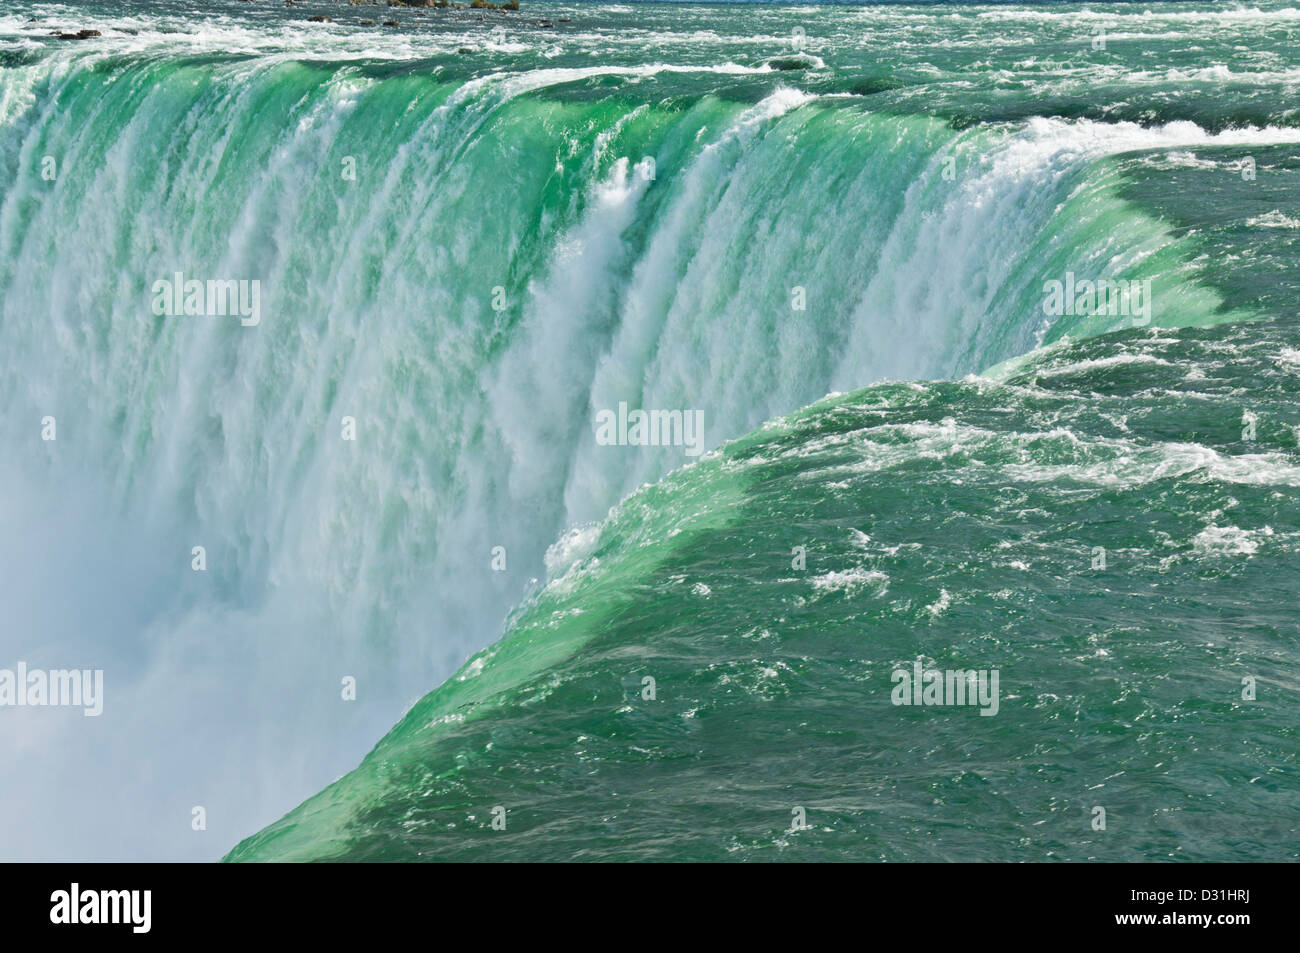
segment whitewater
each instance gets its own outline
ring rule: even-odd
[[[0,356],[0,664],[104,670],[104,712],[4,710],[0,760],[5,859],[218,859],[317,858],[782,857],[803,846],[782,831],[793,805],[812,802],[826,858],[930,859],[935,826],[964,852],[998,859],[1295,856],[1295,624],[1276,611],[1298,578],[1296,363],[1300,236],[1296,229],[1300,13],[1282,4],[816,6],[528,3],[517,13],[265,3],[15,3],[0,15]],[[1002,666],[1003,707],[983,738],[954,712],[890,715],[886,666],[948,656],[974,669]],[[606,445],[596,421],[624,407],[701,412],[703,457],[677,445]],[[174,277],[258,282],[259,318],[152,310],[156,282]],[[1071,277],[1150,282],[1150,315],[1045,312],[1044,284]],[[1057,823],[1092,810],[1084,791],[1127,785],[1115,813],[1146,825],[1084,846]],[[1271,684],[1245,731],[1230,713],[1244,674]],[[1239,820],[1213,826],[1199,799],[1236,799]],[[645,674],[671,699],[654,715],[635,700]],[[740,764],[756,774],[709,799],[699,793]],[[487,812],[500,803],[518,820],[494,841]],[[1095,547],[1125,568],[1087,577]],[[72,42],[49,34],[75,27],[102,35]],[[1209,625],[1228,617],[1244,643]]]

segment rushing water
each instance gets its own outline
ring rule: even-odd
[[[303,801],[231,858],[1240,859],[1297,858],[1297,638],[1300,339],[1300,12],[1283,4],[813,6],[533,3],[514,13],[314,4],[15,3],[0,15],[0,592],[0,663],[105,669],[105,712],[0,711],[0,793],[8,857],[214,857]],[[1000,672],[1000,710],[893,706],[891,672],[916,663]],[[702,411],[705,454],[597,442],[596,415],[619,406]],[[153,286],[174,276],[259,281],[260,320],[154,314]],[[1145,289],[1122,313],[1048,314],[1044,289],[1070,275]],[[53,29],[101,31],[85,41],[52,39]],[[342,677],[357,678],[357,702],[340,699]]]

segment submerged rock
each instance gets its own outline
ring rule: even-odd
[[[774,58],[767,61],[767,66],[773,69],[782,71],[814,69],[823,67],[825,63],[819,58],[806,53],[796,53],[788,56]]]

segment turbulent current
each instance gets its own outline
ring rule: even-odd
[[[104,670],[104,710],[0,709],[0,843],[7,859],[547,859],[1300,860],[1300,631],[1294,616],[1300,556],[1300,13],[1282,3],[780,6],[528,2],[518,12],[216,2],[203,6],[121,2],[6,4],[0,26],[0,664]],[[998,672],[998,708],[896,705],[893,673],[915,667]],[[701,419],[698,447],[602,439],[600,419],[631,407]],[[158,307],[159,282],[257,282],[256,316]],[[1123,291],[1077,298],[1093,282]]]

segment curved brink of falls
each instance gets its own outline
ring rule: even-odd
[[[157,793],[126,808],[144,815],[180,798],[223,805],[227,843],[319,788],[323,770],[346,771],[403,707],[496,637],[512,605],[507,635],[416,706],[354,773],[236,851],[234,857],[364,854],[387,836],[411,783],[457,792],[443,748],[496,706],[540,703],[575,686],[561,671],[644,586],[676,604],[678,575],[716,594],[683,560],[718,561],[719,538],[775,573],[794,543],[760,521],[817,521],[818,499],[765,501],[772,466],[797,496],[846,465],[854,474],[890,471],[870,454],[851,466],[834,451],[843,435],[881,426],[880,445],[930,440],[939,459],[967,452],[962,426],[1008,465],[1041,466],[1038,439],[1066,456],[1119,453],[1108,442],[1073,450],[1026,404],[1021,429],[992,435],[956,412],[980,401],[980,383],[856,390],[882,380],[959,379],[1051,343],[1142,325],[1205,327],[1248,315],[1209,280],[1200,246],[1124,192],[1132,156],[1179,149],[1267,149],[1300,141],[1295,128],[1047,117],[977,124],[873,106],[873,98],[786,79],[761,62],[532,67],[455,76],[368,59],[324,61],[290,50],[185,55],[147,38],[130,48],[6,55],[0,117],[0,345],[7,357],[0,387],[8,445],[31,445],[32,421],[56,416],[60,439],[1,465],[9,491],[1,516],[23,557],[5,568],[16,591],[37,594],[20,626],[52,634],[50,644],[100,652],[129,732],[157,763],[186,763]],[[741,439],[684,471],[681,449],[598,447],[594,417],[619,406],[704,410],[706,447]],[[156,317],[150,310],[152,283],[175,275],[259,279],[261,322]],[[1154,312],[1101,318],[1043,315],[1043,283],[1066,273],[1152,280]],[[888,586],[864,541],[861,565],[827,560],[804,588],[767,596],[771,610]],[[789,669],[717,658],[745,693],[779,692]],[[125,741],[87,740],[86,758],[129,758]],[[339,676],[358,678],[362,702],[340,713]],[[719,622],[716,640],[786,637]],[[633,631],[667,640],[676,622],[653,615]],[[208,572],[187,571],[194,545],[206,547]],[[486,571],[495,545],[509,554],[506,573]],[[53,181],[35,174],[46,155],[59,157]],[[871,419],[875,405],[897,407],[894,423]],[[339,439],[343,417],[356,419],[357,441]],[[848,390],[775,426],[763,423]],[[753,541],[728,536],[756,519]]]

